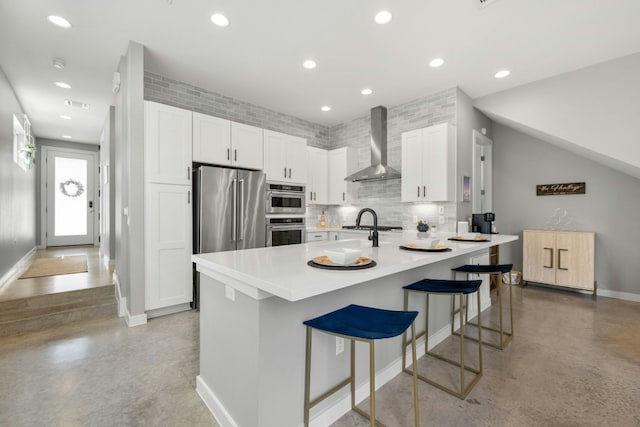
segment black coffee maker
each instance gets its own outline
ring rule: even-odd
[[[483,234],[492,234],[492,224],[495,220],[495,214],[492,212],[485,212],[487,213],[472,214],[472,232],[482,233]]]

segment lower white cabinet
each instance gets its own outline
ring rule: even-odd
[[[314,232],[307,232],[307,242],[324,241],[328,240],[328,233],[330,232],[324,231],[318,231]]]
[[[192,302],[192,265],[191,261],[192,247],[192,221],[191,186],[164,184],[146,184],[145,189],[145,215],[146,293],[146,310],[152,310]]]

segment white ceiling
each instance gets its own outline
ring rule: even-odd
[[[108,106],[113,103],[112,76],[130,39],[147,46],[145,69],[153,72],[310,121],[331,126],[366,114],[375,105],[393,106],[456,85],[473,98],[640,51],[640,0],[500,0],[482,9],[479,0],[325,0],[319,2],[285,0],[0,0],[0,65],[4,70],[39,137],[58,139],[64,134],[73,135],[73,141],[98,143]],[[222,12],[232,21],[228,28],[217,28],[208,20],[213,12]],[[45,18],[52,14],[63,16],[74,25],[66,31],[50,24]],[[389,25],[374,24],[373,17],[382,8],[394,13]],[[65,97],[91,104],[89,111],[64,106]],[[52,57],[62,57],[68,65],[63,71],[52,67]],[[446,63],[438,69],[429,68],[428,61],[437,56],[444,58]],[[310,72],[300,65],[307,58],[315,59],[319,66]],[[494,79],[495,72],[506,67],[513,73],[503,80]],[[57,88],[52,82],[61,80],[73,85],[71,90]],[[360,89],[371,87],[374,95],[361,96]],[[327,113],[319,111],[324,104],[333,108]],[[62,113],[74,117],[69,121],[58,118]]]

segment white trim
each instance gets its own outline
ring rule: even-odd
[[[147,316],[145,313],[138,315],[133,316],[129,313],[128,308],[125,307],[125,320],[127,324],[127,326],[132,327],[143,325],[147,323]]]
[[[147,319],[163,316],[185,311],[191,310],[191,304],[189,302],[175,305],[161,308],[149,310],[146,311]]]
[[[196,379],[196,391],[221,427],[238,427],[238,425],[225,408],[201,376],[199,374]]]
[[[25,267],[29,261],[29,259],[36,251],[37,247],[34,247],[26,254],[7,271],[0,279],[0,289],[11,280],[13,276],[21,272]]]
[[[113,282],[115,285],[115,297],[117,302],[118,316],[123,317],[125,316],[126,302],[126,297],[122,296],[121,292],[120,285],[119,277],[115,269],[112,276],[113,278]]]
[[[597,288],[597,296],[600,296],[635,302],[640,302],[640,294],[625,292],[609,290],[610,289],[603,289]]]

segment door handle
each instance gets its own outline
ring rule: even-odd
[[[559,270],[568,270],[570,269],[566,268],[561,267],[561,254],[563,251],[568,252],[568,249],[558,249],[557,261],[558,269]]]
[[[423,197],[426,197],[426,186],[423,186]]]
[[[188,196],[188,204],[191,204],[190,195],[190,191],[189,189],[187,194]]]
[[[417,186],[417,197],[420,197],[420,186]]]
[[[289,168],[289,178],[291,178],[291,168]]]
[[[244,192],[244,185],[245,181],[246,180],[243,179],[239,180],[240,186],[240,231],[238,240],[244,240],[244,233],[245,235],[244,226],[245,215],[244,208],[244,199],[245,201]]]
[[[553,268],[553,248],[544,247],[543,249],[545,250],[549,250],[550,251],[550,255],[549,259],[550,261],[550,265],[543,265],[544,268]]]
[[[233,209],[232,230],[232,241],[236,241],[237,231],[237,179],[233,179],[232,181],[233,193]]]
[[[288,177],[287,176],[287,169],[285,166],[284,171],[284,178]]]
[[[346,197],[345,193],[343,190],[342,195],[343,195],[342,200],[345,201],[345,197]]]
[[[191,168],[189,165],[187,168],[187,180],[190,181],[191,179]]]
[[[228,148],[226,149],[227,155],[227,160],[230,160],[230,149]]]
[[[234,161],[237,161],[237,149],[234,149]]]

